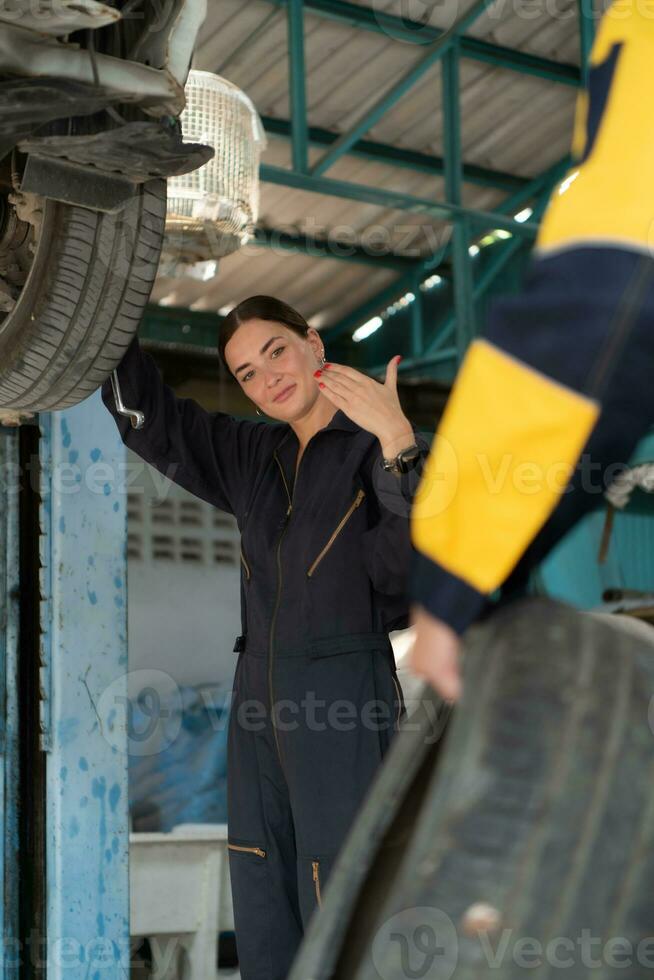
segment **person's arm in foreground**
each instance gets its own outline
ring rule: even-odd
[[[651,179],[651,161],[654,157],[654,22],[633,4],[613,4],[601,22],[592,52],[588,102],[585,92],[579,96],[573,150],[578,163],[553,194],[538,237],[535,256],[522,295],[496,305],[483,338],[470,344],[428,459],[412,515],[412,540],[416,550],[411,575],[412,621],[417,631],[411,666],[449,700],[459,696],[459,636],[479,615],[491,594],[503,584],[532,541],[546,525],[558,522],[558,536],[598,500],[580,486],[574,471],[584,449],[602,469],[629,452],[649,422],[647,366],[652,363],[654,300],[654,261],[649,253],[654,237],[654,185]],[[574,506],[561,498],[565,490],[574,490]]]

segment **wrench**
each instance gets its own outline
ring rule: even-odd
[[[129,409],[123,404],[121,392],[116,369],[111,375],[112,388],[117,410],[122,415],[130,418],[131,425],[135,429],[141,429],[145,422],[145,416],[141,411],[134,409]]]

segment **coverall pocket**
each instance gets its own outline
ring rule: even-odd
[[[237,950],[241,975],[259,980],[269,977],[274,939],[272,931],[271,910],[275,901],[270,876],[269,862],[266,858],[266,849],[260,842],[229,838],[228,845],[230,879],[236,929]]]
[[[395,699],[394,703],[395,711],[395,729],[399,730],[400,725],[407,712],[402,689],[396,670],[393,670],[392,675],[392,679],[395,691]]]
[[[245,557],[242,546],[241,545],[240,552],[240,559],[243,569],[246,581],[249,582],[251,575],[251,571],[248,563]]]
[[[231,839],[228,843],[228,847],[229,851],[232,851],[251,854],[255,855],[260,858],[266,858],[266,852],[259,844],[246,844],[242,842],[232,842]]]
[[[335,527],[325,544],[312,562],[307,571],[307,577],[310,578],[315,574],[317,568],[331,548],[355,510],[359,507],[365,496],[365,491],[360,487],[351,503]]]
[[[312,913],[321,907],[324,897],[324,889],[335,858],[334,855],[312,854],[314,855],[298,855],[298,889],[302,919],[305,929]]]

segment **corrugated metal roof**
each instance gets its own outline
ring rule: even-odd
[[[465,162],[525,177],[536,175],[563,157],[568,150],[575,97],[574,87],[465,58],[460,67],[463,158]],[[188,279],[158,279],[153,299],[200,309],[220,309],[258,291],[279,296],[301,309],[317,326],[330,325],[391,282],[396,274],[391,270],[251,246],[219,262],[217,277],[207,282]],[[424,55],[424,46],[326,19],[305,11],[308,123],[339,133],[347,130],[404,72]],[[194,67],[217,72],[245,90],[263,116],[289,120],[286,8],[261,0],[212,0],[194,59]],[[347,240],[376,233],[394,251],[415,256],[428,254],[447,238],[448,228],[438,220],[263,183],[261,189],[260,225]],[[576,0],[497,0],[466,33],[470,36],[564,63],[579,64]],[[435,66],[369,132],[365,138],[438,156],[443,154],[440,64]],[[443,179],[348,154],[329,169],[327,177],[443,201]],[[353,0],[359,5],[447,29],[462,12],[457,0]],[[490,211],[507,192],[466,182],[463,202],[468,206]],[[290,141],[270,136],[263,163],[290,168]],[[324,148],[311,147],[311,162],[323,155]]]

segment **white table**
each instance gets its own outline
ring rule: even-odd
[[[153,966],[161,980],[225,980],[239,977],[239,972],[217,970],[218,933],[234,929],[227,850],[227,826],[223,824],[180,824],[169,833],[130,833],[130,932],[132,937],[148,938],[153,952]]]

